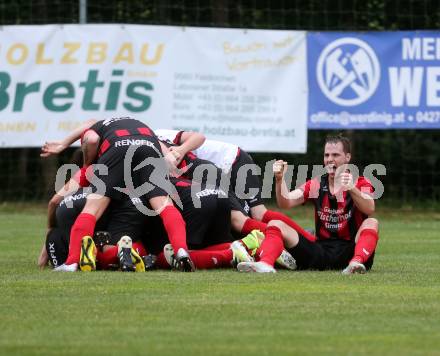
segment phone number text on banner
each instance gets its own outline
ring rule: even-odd
[[[440,32],[428,31],[418,32],[374,32],[366,33],[310,32],[307,36],[309,97],[308,127],[312,129],[371,129],[440,128]]]

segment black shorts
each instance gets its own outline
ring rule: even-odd
[[[251,170],[246,171],[246,175],[244,178],[244,182],[240,181],[237,181],[239,169],[245,165],[255,165],[255,163],[250,155],[244,151],[240,150],[239,154],[235,162],[233,163],[230,174],[231,176],[231,190],[236,193],[239,199],[245,200],[251,208],[255,206],[263,204],[263,201],[261,197],[262,189],[262,182],[259,175],[253,175]],[[252,197],[248,197],[251,189],[256,192]],[[241,191],[240,193],[237,193],[237,189]]]
[[[307,269],[318,270],[341,269],[345,268],[353,257],[356,242],[338,239],[326,240],[319,240],[314,243],[299,235],[299,243],[295,247],[288,250],[295,259],[299,270],[303,270]],[[364,265],[367,269],[371,269],[374,259],[374,253]]]
[[[142,203],[140,201],[134,202],[128,198],[122,201],[112,201],[108,210],[108,223],[103,229],[109,233],[109,244],[116,245],[122,236],[128,235],[134,242],[142,239],[147,227],[147,217],[141,211],[136,208],[136,205]]]
[[[95,228],[95,233],[98,231],[104,231],[108,233],[107,245],[116,245],[122,236],[129,235],[134,242],[140,240],[145,230],[146,217],[137,209],[130,199],[127,198],[122,201],[112,201],[102,216],[97,222]],[[74,208],[69,208],[64,204],[57,208],[57,224],[69,242],[70,231],[75,221],[85,204],[87,198],[83,197],[74,201]]]
[[[250,207],[246,200],[239,199],[231,190],[229,193],[229,197],[228,197],[231,210],[234,210],[242,212],[245,216],[250,216]]]
[[[56,210],[56,218],[57,226],[69,239],[71,229],[76,220],[76,219],[83,209],[86,203],[86,198],[89,193],[89,188],[81,188],[76,192],[66,197],[61,201]],[[108,223],[108,215],[107,210],[96,223],[95,230],[105,230]]]
[[[46,249],[49,259],[50,265],[54,268],[59,266],[63,264],[66,260],[68,255],[69,245],[69,240],[68,235],[64,234],[60,228],[53,228],[47,234],[45,243]]]
[[[96,168],[94,173],[101,182],[91,182],[95,189],[94,191],[103,193],[103,195],[115,200],[125,200],[128,196],[141,198],[145,201],[158,196],[166,196],[169,189],[168,169],[157,141],[154,137],[136,136],[135,135],[113,143],[111,147],[97,160],[96,165],[101,164],[108,168],[108,172],[100,172]],[[139,143],[140,144],[114,146],[120,142],[128,142],[129,139]],[[144,184],[144,189],[135,193],[134,190],[138,189]],[[99,187],[105,187],[105,192],[98,190]]]
[[[191,196],[191,186],[186,187],[177,187],[180,199],[183,205],[183,209],[179,208],[186,225],[186,234],[188,247],[191,249],[200,249],[212,245],[227,242],[235,240],[231,234],[231,225],[230,206],[229,199],[219,196],[225,193],[220,194],[216,193],[216,189],[204,189],[200,190],[201,194],[194,199],[200,199],[200,207],[196,207]],[[165,244],[169,243],[168,237],[160,217],[151,217],[147,228],[148,233],[143,242],[146,247],[151,253],[156,254],[160,252]]]

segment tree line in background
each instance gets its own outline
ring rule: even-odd
[[[184,26],[233,27],[273,29],[322,30],[360,31],[369,30],[401,30],[438,29],[440,25],[440,3],[436,0],[253,0],[87,0],[87,23],[120,23],[153,24]],[[0,16],[2,25],[64,23],[79,23],[79,0],[0,0]]]

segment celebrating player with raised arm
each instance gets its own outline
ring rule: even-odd
[[[283,161],[276,161],[274,167],[277,203],[282,208],[291,208],[309,201],[313,202],[315,207],[315,225],[317,238],[316,242],[309,241],[299,234],[294,235],[284,240],[285,246],[296,260],[299,269],[337,269],[345,267],[343,274],[364,273],[371,268],[378,239],[378,220],[371,217],[375,210],[375,203],[372,196],[373,188],[368,180],[361,176],[355,181],[352,174],[346,168],[351,159],[351,145],[349,140],[344,136],[328,137],[324,147],[324,162],[327,172],[321,177],[308,180],[304,185],[290,192],[283,178],[288,164]]]

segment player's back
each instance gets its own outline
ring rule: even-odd
[[[106,140],[111,143],[122,138],[126,138],[134,136],[146,136],[155,137],[154,133],[146,124],[141,121],[128,117],[122,117],[120,118],[113,118],[99,121],[94,124],[90,129],[94,131],[99,135],[101,142]]]

